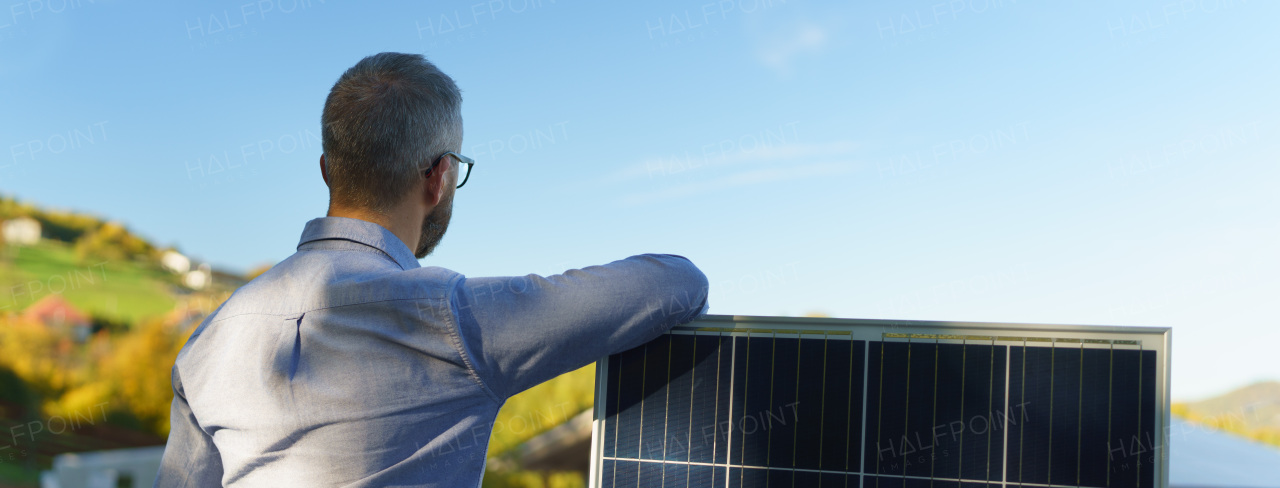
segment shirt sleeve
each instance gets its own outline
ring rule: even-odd
[[[586,267],[547,277],[532,274],[514,277],[466,278],[459,280],[452,297],[463,342],[483,382],[502,400],[559,375],[580,368],[603,357],[642,345],[674,326],[694,320],[707,312],[708,281],[705,275],[685,257],[666,254],[642,254],[603,265]]]
[[[170,423],[170,431],[154,486],[158,488],[183,487],[220,487],[223,470],[220,454],[209,435],[200,428],[188,404],[183,391],[177,366],[171,370],[174,396],[171,406]]]

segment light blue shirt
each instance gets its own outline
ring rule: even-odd
[[[421,267],[403,241],[380,225],[356,219],[325,217],[307,222],[296,253],[238,290],[197,328],[179,354],[172,370],[171,428],[156,487],[246,486],[279,487],[480,486],[489,438],[499,407],[512,395],[608,355],[639,346],[676,325],[691,321],[707,312],[708,279],[689,260],[676,255],[646,254],[554,275],[471,278],[441,267]]]

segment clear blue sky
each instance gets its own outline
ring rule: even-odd
[[[339,74],[365,55],[383,51],[421,52],[455,79],[464,92],[465,153],[479,161],[468,185],[457,193],[453,223],[437,253],[421,261],[472,275],[549,274],[645,252],[685,254],[710,275],[712,313],[776,315],[815,312],[850,317],[1173,326],[1175,399],[1198,398],[1262,379],[1280,379],[1278,183],[1280,52],[1276,3],[1236,0],[1063,3],[1022,0],[875,2],[868,6],[800,1],[591,2],[568,0],[378,3],[329,0],[142,3],[105,0],[36,0],[0,4],[0,191],[48,206],[94,212],[220,267],[242,270],[292,254],[304,222],[325,213],[328,195],[318,173],[319,119],[324,98]]]

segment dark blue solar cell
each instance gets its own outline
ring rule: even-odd
[[[930,476],[941,478],[959,478],[963,444],[966,440],[966,419],[974,413],[964,410],[964,388],[970,380],[985,382],[989,379],[984,375],[970,379],[966,367],[967,354],[972,347],[960,344],[938,344],[937,375],[934,402],[934,414],[933,429],[929,434],[933,444],[933,464]]]
[[[615,462],[615,468],[613,476],[612,485],[615,488],[630,488],[639,486],[639,467],[640,463],[637,461],[625,461],[619,460]]]
[[[713,443],[714,463],[723,464],[728,462],[729,442],[729,433],[732,429],[733,423],[730,419],[730,413],[734,387],[732,374],[734,369],[734,338],[727,336],[719,338],[717,378],[716,385],[716,410],[714,427],[709,431],[713,433]],[[706,440],[706,434],[704,430],[702,439]],[[704,424],[700,429],[707,429]]]
[[[741,468],[740,482],[739,486],[743,488],[768,488],[768,470],[761,468],[749,468]]]
[[[660,462],[639,462],[639,472],[637,486],[642,487],[659,487],[663,486],[664,465]]]
[[[1112,353],[1112,370],[1110,432],[1107,443],[1109,471],[1108,486],[1112,488],[1138,488],[1138,461],[1144,449],[1140,434],[1140,378],[1139,351],[1135,350],[1115,348]]]
[[[1107,429],[1109,420],[1111,369],[1111,349],[1086,349],[1083,353],[1081,366],[1084,386],[1081,401],[1081,423],[1085,428],[1081,431],[1080,454],[1080,486],[1107,487]]]
[[[906,478],[900,475],[883,475],[879,476],[869,475],[865,475],[863,483],[863,488],[906,488]]]
[[[641,346],[624,352],[619,355],[619,397],[618,404],[619,412],[617,422],[618,429],[615,434],[615,456],[622,458],[637,458],[639,454],[640,436],[640,426],[642,417],[643,383],[644,363],[646,346]]]
[[[863,472],[878,474],[893,474],[900,475],[904,472],[906,459],[903,455],[906,437],[908,347],[906,343],[896,342],[871,342],[869,347],[866,428],[865,468]]]
[[[717,404],[718,382],[723,380],[728,385],[727,367],[723,379],[720,374],[720,354],[730,354],[729,348],[720,349],[720,336],[700,335],[694,341],[694,353],[696,357],[696,364],[693,371],[692,394],[691,400],[692,410],[689,422],[690,439],[688,460],[692,462],[711,463],[717,439],[717,425],[728,420],[722,417],[716,418],[720,411]],[[725,442],[728,438],[721,438],[719,442]],[[723,412],[727,412],[727,402]]]
[[[644,371],[642,376],[643,392],[642,422],[640,426],[640,442],[639,458],[644,459],[661,460],[664,453],[665,445],[668,383],[669,377],[671,335],[663,335],[650,342],[646,346]]]
[[[767,486],[770,488],[789,488],[795,486],[813,486],[811,485],[803,485],[795,484],[795,474],[793,470],[789,469],[781,469],[776,468],[768,470],[767,477]]]
[[[597,370],[597,376],[604,374],[612,375],[612,378],[605,378],[606,391],[604,400],[605,406],[604,428],[602,433],[603,457],[615,457],[618,408],[618,398],[620,367],[621,355],[615,355],[609,357],[607,363],[607,370]],[[601,378],[597,377],[597,384],[600,384]]]
[[[699,487],[720,486],[724,486],[724,480],[722,474],[719,480],[719,484],[716,484],[716,471],[723,472],[723,469],[718,469],[710,466],[696,465],[689,466],[688,481],[688,485],[674,485],[677,486]],[[666,486],[674,486],[668,483]]]
[[[817,488],[859,488],[859,475],[834,473],[825,472],[821,474]]]
[[[1156,412],[1156,355],[1154,351],[1144,350],[1141,355],[1140,400],[1140,438],[1142,442],[1138,455],[1139,487],[1152,487],[1154,482],[1154,468],[1156,456],[1162,451],[1155,443],[1156,434],[1154,424]]]
[[[615,485],[615,460],[604,459],[601,466],[600,485],[603,488],[613,488]]]
[[[791,487],[806,488],[819,487],[821,476],[819,473],[812,471],[795,471],[793,475]]]
[[[770,467],[793,468],[795,441],[795,428],[798,410],[797,395],[800,340],[795,338],[779,338],[775,340],[772,378],[770,382],[770,399],[768,408],[758,414],[761,424],[768,438],[765,466]]]
[[[666,444],[663,460],[688,461],[691,442],[691,432],[690,419],[693,412],[692,398],[694,385],[695,345],[695,335],[671,335],[670,364],[665,433]]]
[[[965,380],[962,394],[964,407],[964,430],[961,436],[961,479],[976,480],[998,480],[1002,478],[1004,428],[1002,419],[1005,395],[1004,384],[1007,346],[966,345],[964,362]]]
[[[858,430],[861,425],[862,389],[861,384],[864,365],[861,359],[864,341],[857,341],[857,363],[852,353],[854,341],[833,338],[824,341],[825,368],[823,372],[823,396],[821,408],[818,450],[819,468],[829,471],[859,470],[861,461],[859,457],[861,441]],[[799,461],[797,467],[811,467],[811,462]],[[802,422],[800,427],[802,436],[808,431]],[[808,415],[808,408],[802,408],[802,418]],[[798,458],[806,458],[803,450]]]
[[[905,438],[898,442],[905,475],[930,477],[933,466],[933,459],[936,454],[934,433],[935,421],[935,391],[937,387],[937,345],[930,343],[909,343],[909,368],[904,379],[907,385],[908,395],[906,406],[907,425]]]
[[[961,488],[960,482],[955,480],[933,479],[929,485],[925,485],[931,488]]]
[[[742,409],[742,416],[732,435],[741,439],[741,443],[734,443],[741,446],[741,464],[748,466],[764,466],[769,452],[769,431],[761,419],[772,408],[770,400],[775,349],[775,340],[769,336],[752,336],[747,341],[746,353],[745,400]],[[743,352],[743,348],[739,347],[739,353]]]
[[[1012,346],[1011,351],[1010,376],[1010,398],[1007,412],[1001,412],[1008,426],[1009,448],[1007,471],[1007,479],[1012,482],[1045,484],[1048,480],[1049,450],[1051,426],[1051,378],[1053,351],[1051,347],[1024,346]]]
[[[668,463],[663,465],[664,473],[661,486],[668,487],[680,487],[697,486],[689,483],[690,474],[688,465],[684,463]]]
[[[832,366],[826,363],[830,358],[827,354],[830,341],[822,338],[805,338],[800,343],[798,379],[798,394],[794,409],[787,409],[794,412],[795,435],[794,467],[804,469],[818,469],[822,456],[822,444],[825,440],[824,429],[834,429],[834,425],[828,425],[823,411],[825,388],[824,377]],[[813,483],[800,486],[813,486],[816,482],[816,477]]]
[[[725,434],[727,448],[726,452],[727,464],[743,465],[743,449],[745,444],[742,429],[744,418],[744,406],[747,402],[747,385],[748,367],[747,354],[751,344],[746,337],[737,336],[732,338],[733,344],[733,357],[730,376],[732,384],[730,395],[729,425]]]
[[[928,479],[912,478],[905,479],[903,484],[904,488],[931,488],[932,484],[932,480]]]
[[[1051,421],[1052,421],[1049,460],[1050,483],[1060,485],[1078,485],[1080,464],[1079,441],[1082,434],[1080,420],[1083,397],[1082,392],[1082,359],[1083,349],[1072,347],[1058,347],[1053,349],[1053,361]]]

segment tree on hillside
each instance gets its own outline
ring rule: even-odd
[[[142,421],[148,430],[163,436],[168,432],[168,416],[172,398],[171,370],[178,353],[190,332],[180,332],[162,320],[152,319],[138,324],[133,330],[114,341],[111,354],[103,359],[99,366],[100,377],[103,381],[112,386],[119,398],[132,414]]]
[[[36,209],[29,215],[41,223],[43,236],[51,239],[71,243],[75,242],[87,233],[102,225],[102,221],[98,218],[90,215],[52,210],[40,210]]]
[[[20,202],[11,197],[4,196],[0,196],[0,220],[5,220],[17,217],[26,216],[30,216],[37,211],[32,205]]]
[[[83,261],[92,258],[96,259],[117,260],[145,258],[151,258],[155,253],[155,249],[151,244],[131,233],[120,224],[116,222],[107,222],[86,233],[75,241],[75,251],[78,259]]]

